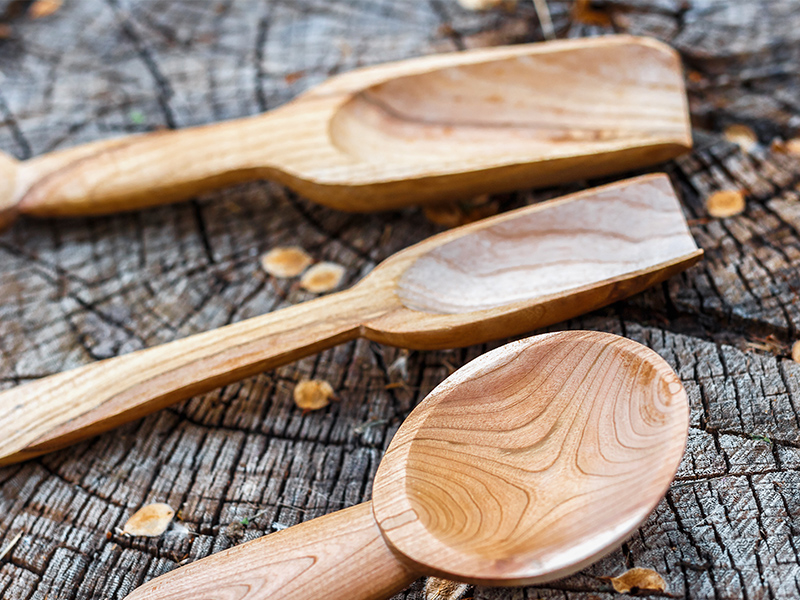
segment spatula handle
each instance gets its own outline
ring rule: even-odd
[[[223,600],[233,598],[240,600],[377,600],[390,597],[408,586],[419,576],[401,563],[387,546],[374,519],[370,501],[268,535],[210,556],[160,576],[135,590],[125,600]]]
[[[0,465],[16,462],[63,447],[153,412],[175,402],[286,363],[356,337],[361,322],[385,311],[381,294],[362,284],[348,290],[156,347],[101,361],[22,385],[0,393]]]
[[[274,159],[286,152],[287,145],[292,144],[291,135],[284,132],[281,119],[276,116],[278,109],[272,113],[220,123],[171,131],[162,131],[95,142],[48,154],[18,163],[14,202],[19,213],[40,216],[73,216],[103,214],[131,210],[183,200],[203,191],[240,182],[263,178],[273,178],[276,172]]]

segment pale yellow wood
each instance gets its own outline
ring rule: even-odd
[[[649,175],[591,190],[514,211],[434,236],[387,259],[352,289],[161,346],[102,361],[0,392],[0,464],[15,462],[65,446],[184,399],[359,336],[398,346],[423,349],[463,346],[520,333],[564,320],[629,296],[693,264],[701,257],[683,218],[678,201],[665,175]]]
[[[358,600],[388,597],[422,573],[476,584],[513,585],[547,581],[578,570],[616,547],[642,523],[667,491],[684,452],[689,424],[688,400],[679,378],[657,354],[636,342],[607,333],[576,331],[541,335],[507,344],[467,364],[434,389],[400,427],[376,473],[372,501],[268,536],[163,575],[129,596],[129,600],[166,600],[215,599],[260,600],[277,597],[299,600]]]
[[[343,210],[367,211],[555,183],[626,170],[663,161],[691,148],[691,137],[680,60],[672,48],[653,40],[624,35],[476,50],[432,56],[358,70],[338,76],[268,114],[224,123],[97,142],[37,157],[18,164],[0,157],[0,170],[14,167],[0,186],[0,208],[8,222],[15,212],[41,216],[98,214],[133,209],[181,200],[210,188],[258,178],[278,179],[319,203]]]
[[[127,596],[127,600],[276,600],[292,600],[338,598],[353,600],[377,600],[388,597],[408,586],[419,576],[401,563],[387,547],[374,520],[370,503],[364,503],[263,537],[212,555],[150,581]]]

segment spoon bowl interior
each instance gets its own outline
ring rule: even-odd
[[[644,521],[668,489],[684,451],[689,418],[687,397],[677,376],[657,354],[635,342],[606,333],[575,331],[538,336],[507,345],[475,360],[437,387],[414,411],[392,441],[375,477],[372,510],[387,542],[418,569],[448,578],[497,585],[527,584],[555,579],[578,570],[613,549]]]

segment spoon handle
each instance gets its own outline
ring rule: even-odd
[[[63,447],[151,413],[173,403],[298,359],[359,336],[361,321],[387,312],[386,296],[372,286],[361,284],[347,290],[230,325],[151,348],[104,360],[34,381],[0,393],[0,465],[16,462]]]
[[[12,196],[6,203],[15,206],[18,213],[40,216],[73,216],[103,214],[131,210],[183,200],[206,190],[250,180],[275,177],[279,169],[277,162],[294,144],[291,133],[284,130],[295,121],[275,117],[284,112],[280,108],[267,114],[220,123],[177,130],[155,132],[95,142],[47,154],[16,164],[16,181]]]
[[[236,598],[240,600],[319,600],[377,600],[390,597],[408,586],[419,576],[401,563],[387,546],[373,517],[371,502],[366,502],[268,535],[210,556],[160,576],[135,590],[125,600],[184,600]]]

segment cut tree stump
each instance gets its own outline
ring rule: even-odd
[[[473,598],[610,598],[615,592],[604,576],[615,576],[634,566],[660,572],[674,597],[727,599],[800,597],[800,367],[790,359],[791,344],[800,336],[800,160],[771,141],[796,137],[800,123],[800,14],[796,0],[600,0],[575,13],[571,2],[548,0],[559,38],[621,32],[655,36],[674,46],[684,57],[697,150],[667,165],[706,259],[690,271],[630,300],[551,329],[588,328],[626,335],[655,349],[678,371],[690,396],[692,416],[687,454],[666,499],[624,547],[579,574],[540,587],[472,590]],[[119,599],[144,582],[199,557],[370,498],[373,473],[392,435],[411,409],[451,370],[504,341],[460,350],[410,353],[364,341],[352,342],[180,404],[72,448],[0,470],[0,553],[21,533],[17,542],[0,560],[0,597],[7,599]],[[275,107],[333,74],[360,66],[442,51],[543,39],[532,2],[481,13],[463,10],[454,0],[248,1],[71,1],[36,21],[25,14],[32,2],[0,2],[0,149],[21,159],[75,144],[133,132],[182,127],[248,115]],[[259,182],[210,193],[183,204],[110,217],[53,221],[22,220],[0,235],[0,388],[243,319],[312,298],[295,279],[278,280],[264,273],[258,259],[274,246],[302,245],[316,261],[329,260],[346,266],[345,287],[354,283],[387,255],[441,230],[417,209],[370,215],[342,214],[316,205],[271,182]],[[157,538],[127,537],[120,530],[133,511],[150,502],[165,502],[178,511],[176,526]],[[340,401],[306,415],[293,404],[292,387],[303,377],[328,380]],[[705,197],[721,189],[742,189],[747,201],[745,213],[723,220],[707,218]],[[611,180],[606,179],[494,197],[502,211]],[[722,134],[732,123],[750,126],[761,142],[745,151]],[[422,598],[422,581],[397,597]]]

